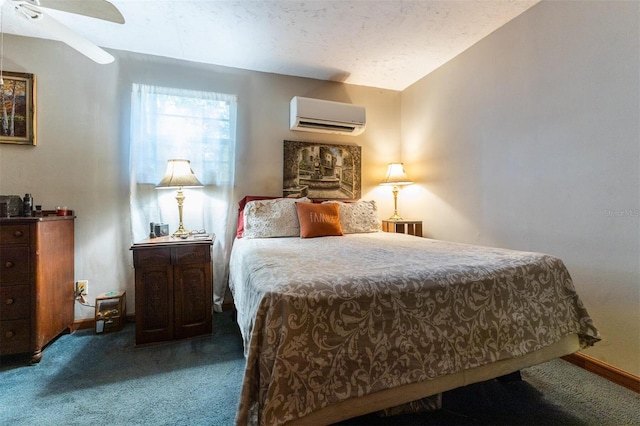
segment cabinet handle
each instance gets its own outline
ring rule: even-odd
[[[14,303],[14,299],[12,298],[8,298],[7,300],[6,298],[5,304],[8,305],[12,305]]]
[[[14,263],[10,261],[8,261],[5,263],[5,267],[8,268],[12,268],[14,265]]]
[[[22,237],[23,235],[24,234],[20,231],[18,230],[14,232],[14,236],[17,237]]]
[[[7,338],[10,338],[14,336],[14,332],[12,331],[7,331],[5,334],[6,339]]]

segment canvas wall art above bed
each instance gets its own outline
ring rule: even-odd
[[[283,197],[306,197],[314,199],[355,200],[361,197],[361,150],[360,146],[294,141],[284,140],[283,182]]]
[[[260,224],[235,239],[230,259],[230,283],[247,361],[237,418],[237,425],[323,425],[400,405],[464,385],[497,377],[579,350],[599,341],[599,335],[573,286],[568,270],[559,258],[545,254],[467,245],[380,231],[375,203],[367,201],[352,203],[333,202],[333,209],[304,199],[281,199],[241,201],[244,224]],[[337,224],[329,228],[325,237],[318,230],[313,238],[305,236],[299,220],[310,211],[337,211]],[[327,221],[335,221],[328,212]]]

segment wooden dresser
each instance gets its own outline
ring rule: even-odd
[[[31,353],[33,363],[40,361],[44,347],[56,337],[67,330],[72,331],[74,316],[74,216],[49,216],[36,218],[0,218],[0,355]]]
[[[143,241],[132,246],[135,274],[135,305],[136,345],[167,341],[212,333],[212,289],[213,285],[211,251],[214,237],[184,239],[169,237],[161,237]]]

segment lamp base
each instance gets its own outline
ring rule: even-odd
[[[176,238],[180,238],[187,237],[190,235],[190,231],[186,230],[183,226],[181,222],[180,225],[178,229],[172,234],[172,237]]]
[[[395,221],[401,221],[405,220],[398,214],[396,213],[389,218],[386,220]]]

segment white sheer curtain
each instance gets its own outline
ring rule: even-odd
[[[184,227],[191,231],[205,230],[216,235],[213,250],[214,293],[214,310],[221,311],[228,278],[228,263],[235,226],[236,205],[232,198],[234,179],[237,97],[232,95],[135,84],[132,88],[131,109],[130,160],[130,206],[132,243],[149,238],[149,222],[161,222],[169,224],[170,233],[177,229],[179,222],[178,208],[175,196],[177,191],[172,189],[155,189],[155,185],[161,181],[169,159],[185,159],[190,160],[193,171],[204,187],[195,189],[184,189],[185,196],[183,214]]]

